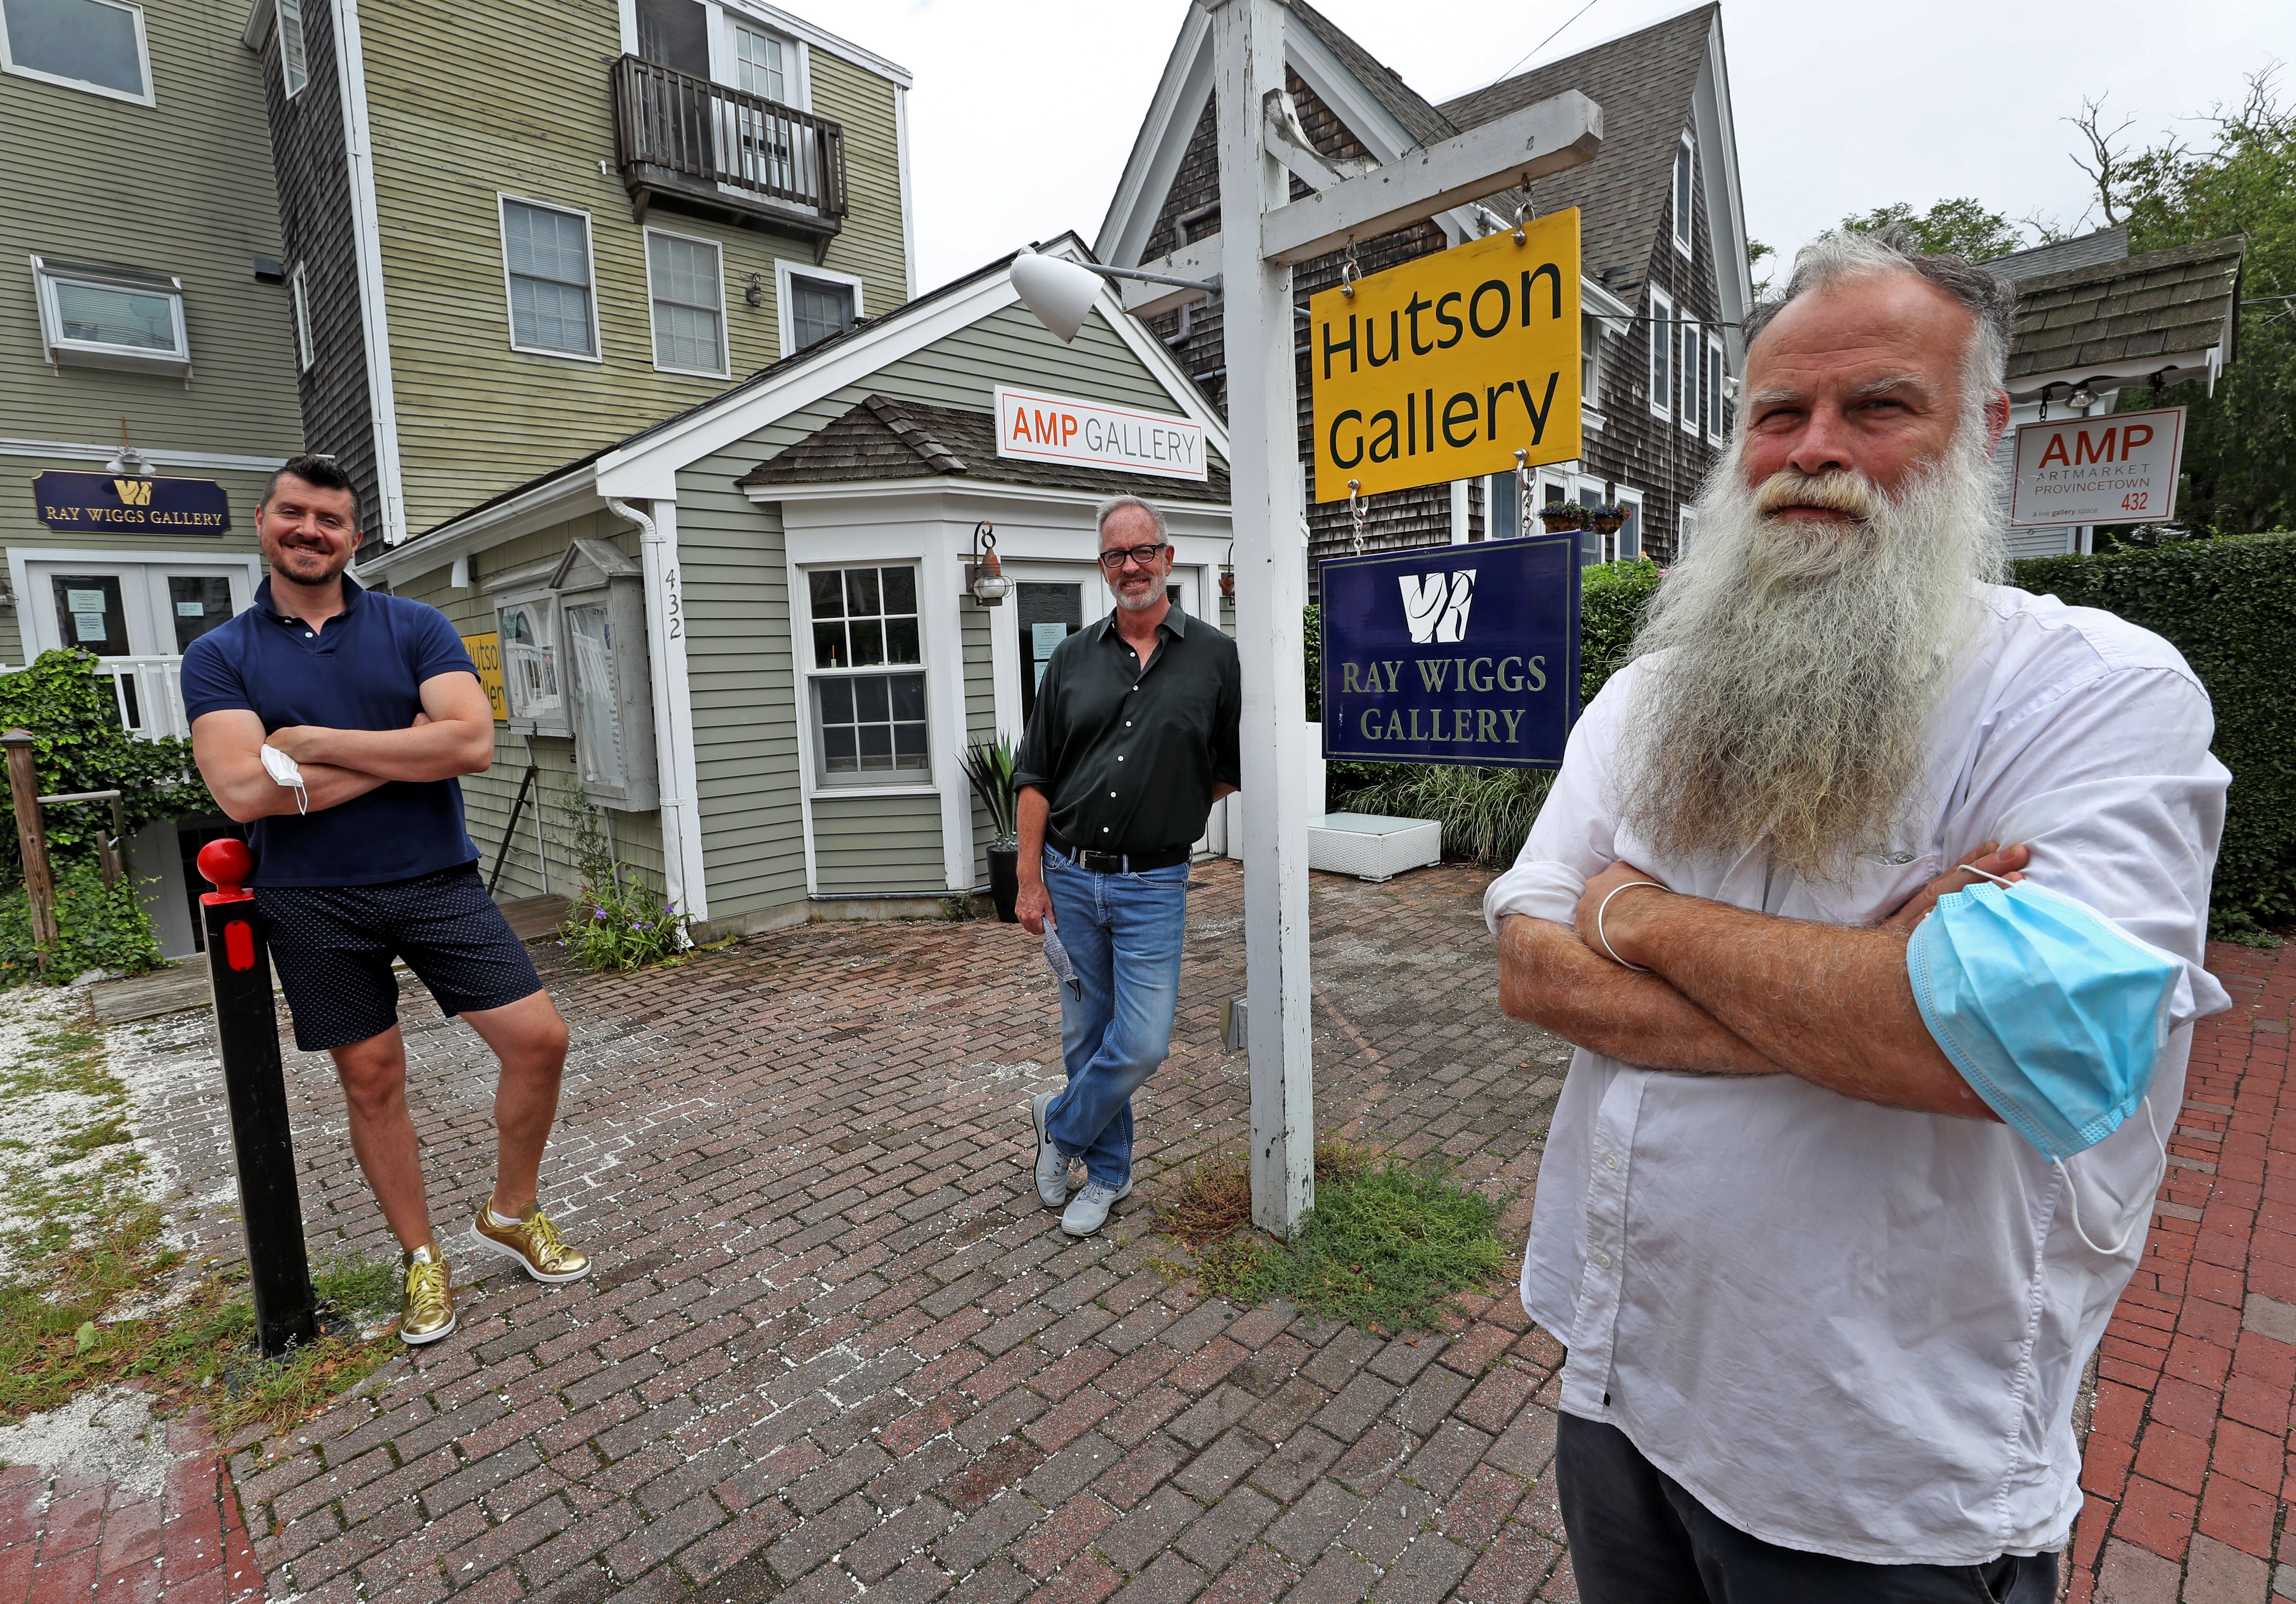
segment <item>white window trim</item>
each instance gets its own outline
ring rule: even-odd
[[[1700,415],[1704,404],[1707,380],[1702,356],[1705,347],[1702,331],[1697,323],[1686,320],[1675,326],[1678,334],[1676,360],[1680,363],[1685,348],[1693,359],[1677,373],[1677,401],[1683,389],[1688,388],[1693,397],[1692,405],[1679,413],[1679,421],[1684,431],[1696,437],[1701,431]]]
[[[792,657],[797,682],[800,755],[808,801],[859,795],[940,795],[943,787],[934,745],[936,700],[932,610],[928,607],[927,572],[931,565],[922,554],[876,556],[840,554],[826,561],[791,563]],[[928,739],[924,777],[897,771],[893,776],[875,782],[864,778],[831,782],[826,778],[816,716],[815,681],[823,678],[854,678],[913,670],[924,677]],[[920,663],[873,665],[865,667],[824,669],[813,666],[809,576],[815,570],[910,566],[917,575]]]
[[[96,3],[128,12],[133,18],[138,59],[145,88],[141,94],[129,94],[113,87],[17,64],[9,44],[4,8],[0,10],[0,71],[135,104],[152,106],[156,105],[156,92],[143,8],[128,0],[93,0]]]
[[[89,264],[52,265],[37,255],[30,256],[45,354],[50,363],[163,373],[189,379],[192,369],[183,282],[180,278],[162,274],[107,274]],[[169,351],[65,339],[54,288],[60,282],[95,288],[168,295],[171,299],[175,348]]]
[[[1722,340],[1718,336],[1710,336],[1708,343],[1708,382],[1705,405],[1710,414],[1708,420],[1707,432],[1709,440],[1718,445],[1724,441],[1726,435],[1723,424],[1726,370],[1726,353]]]
[[[645,269],[650,352],[655,371],[722,379],[730,377],[730,332],[723,246],[716,240],[648,226],[642,231]],[[719,334],[718,364],[713,368],[692,368],[666,364],[660,359],[658,335],[653,323],[656,298],[652,288],[651,240],[657,235],[684,243],[706,246],[715,253],[718,266],[713,278],[718,289],[717,309]]]
[[[298,372],[308,372],[316,364],[316,340],[311,321],[308,291],[307,264],[298,263],[290,274],[291,315],[295,342]]]
[[[1674,555],[1677,560],[1689,550],[1696,538],[1697,529],[1697,513],[1694,508],[1685,506],[1679,511],[1677,533]]]
[[[1685,200],[1675,177],[1676,168],[1669,170],[1669,209],[1672,213],[1672,238],[1677,251],[1687,259],[1693,255],[1694,233],[1692,212],[1696,192],[1696,151],[1693,135],[1686,130],[1681,136],[1677,148],[1677,162],[1681,163],[1683,153],[1686,153],[1690,196]]]
[[[857,275],[838,270],[792,263],[785,258],[775,258],[775,277],[780,356],[786,357],[795,352],[791,277],[801,277],[849,285],[854,292],[854,315],[857,321],[865,315],[864,281]]]
[[[1647,377],[1650,411],[1661,419],[1672,418],[1677,380],[1673,364],[1678,359],[1673,303],[1665,292],[1652,285],[1648,292],[1651,339],[1648,351],[1650,368]],[[1666,372],[1662,381],[1658,369],[1660,351],[1665,353]]]
[[[520,353],[596,364],[603,364],[599,291],[592,214],[588,210],[508,192],[497,192],[496,221],[504,297],[504,305],[508,348]],[[509,202],[579,217],[584,224],[593,351],[587,354],[553,348],[521,346],[517,341],[507,248],[506,206]]]
[[[1605,331],[1603,322],[1599,315],[1589,314],[1582,315],[1582,407],[1590,410],[1600,408],[1603,346]]]
[[[303,12],[302,0],[274,0],[275,32],[280,45],[283,87],[286,98],[292,99],[308,85],[308,22]],[[287,16],[291,12],[296,20],[296,37],[301,43],[301,82],[298,83],[289,66]]]

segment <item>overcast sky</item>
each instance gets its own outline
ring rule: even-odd
[[[1914,0],[1885,4],[1824,0],[1724,0],[1724,29],[1749,225],[1753,236],[1785,251],[1854,210],[1968,194],[2016,217],[2037,209],[2070,225],[2089,203],[2085,180],[2067,159],[2077,134],[2059,119],[2077,112],[2083,94],[2105,95],[2109,112],[2136,119],[2130,140],[2206,134],[2186,119],[2240,94],[2243,75],[2276,60],[2296,64],[2296,6],[2284,0]],[[779,0],[782,4],[899,62],[916,75],[910,110],[920,288],[930,288],[1024,242],[1073,228],[1089,241],[1097,228],[1190,0],[1129,0],[1104,6],[1067,0]],[[1549,61],[1689,8],[1678,0],[1599,0],[1542,46],[1582,0],[1320,0],[1325,12],[1436,102],[1500,77],[1519,58]]]

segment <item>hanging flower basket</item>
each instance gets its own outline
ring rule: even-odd
[[[1617,506],[1603,504],[1587,509],[1587,527],[1599,535],[1607,536],[1619,531],[1626,520],[1625,511]]]
[[[1587,520],[1587,510],[1580,505],[1566,503],[1547,503],[1538,514],[1549,534],[1574,531],[1586,528]]]

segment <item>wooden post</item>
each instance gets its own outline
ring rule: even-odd
[[[40,950],[39,964],[44,972],[47,966],[47,953],[57,942],[53,902],[53,884],[48,860],[33,758],[34,736],[29,731],[12,730],[0,735],[0,748],[4,748],[11,796],[20,842],[35,939]]]

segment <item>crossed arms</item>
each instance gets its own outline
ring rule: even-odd
[[[1571,927],[1518,913],[1500,925],[1500,1001],[1506,1012],[1603,1055],[1645,1068],[1742,1075],[1788,1073],[1861,1101],[1923,1112],[1996,1118],[1935,1044],[1916,1009],[1906,969],[1906,936],[1938,897],[1979,880],[1971,864],[2005,877],[2025,866],[2027,850],[1988,843],[1925,887],[1878,927],[1859,929],[1792,920],[1631,884],[1653,878],[1628,863],[1613,863],[1587,881]],[[1650,970],[1640,974],[1603,955],[1595,943],[1597,910],[1602,910],[1602,938],[1619,960]]]
[[[494,725],[486,694],[474,675],[458,669],[431,676],[419,686],[422,710],[409,727],[399,730],[345,730],[308,725],[286,726],[266,735],[260,717],[250,709],[227,709],[203,714],[193,723],[194,760],[221,809],[237,822],[299,811],[295,791],[275,782],[262,765],[259,750],[267,743],[295,759],[301,771],[311,813],[341,805],[391,782],[433,782],[488,770],[494,756]]]

